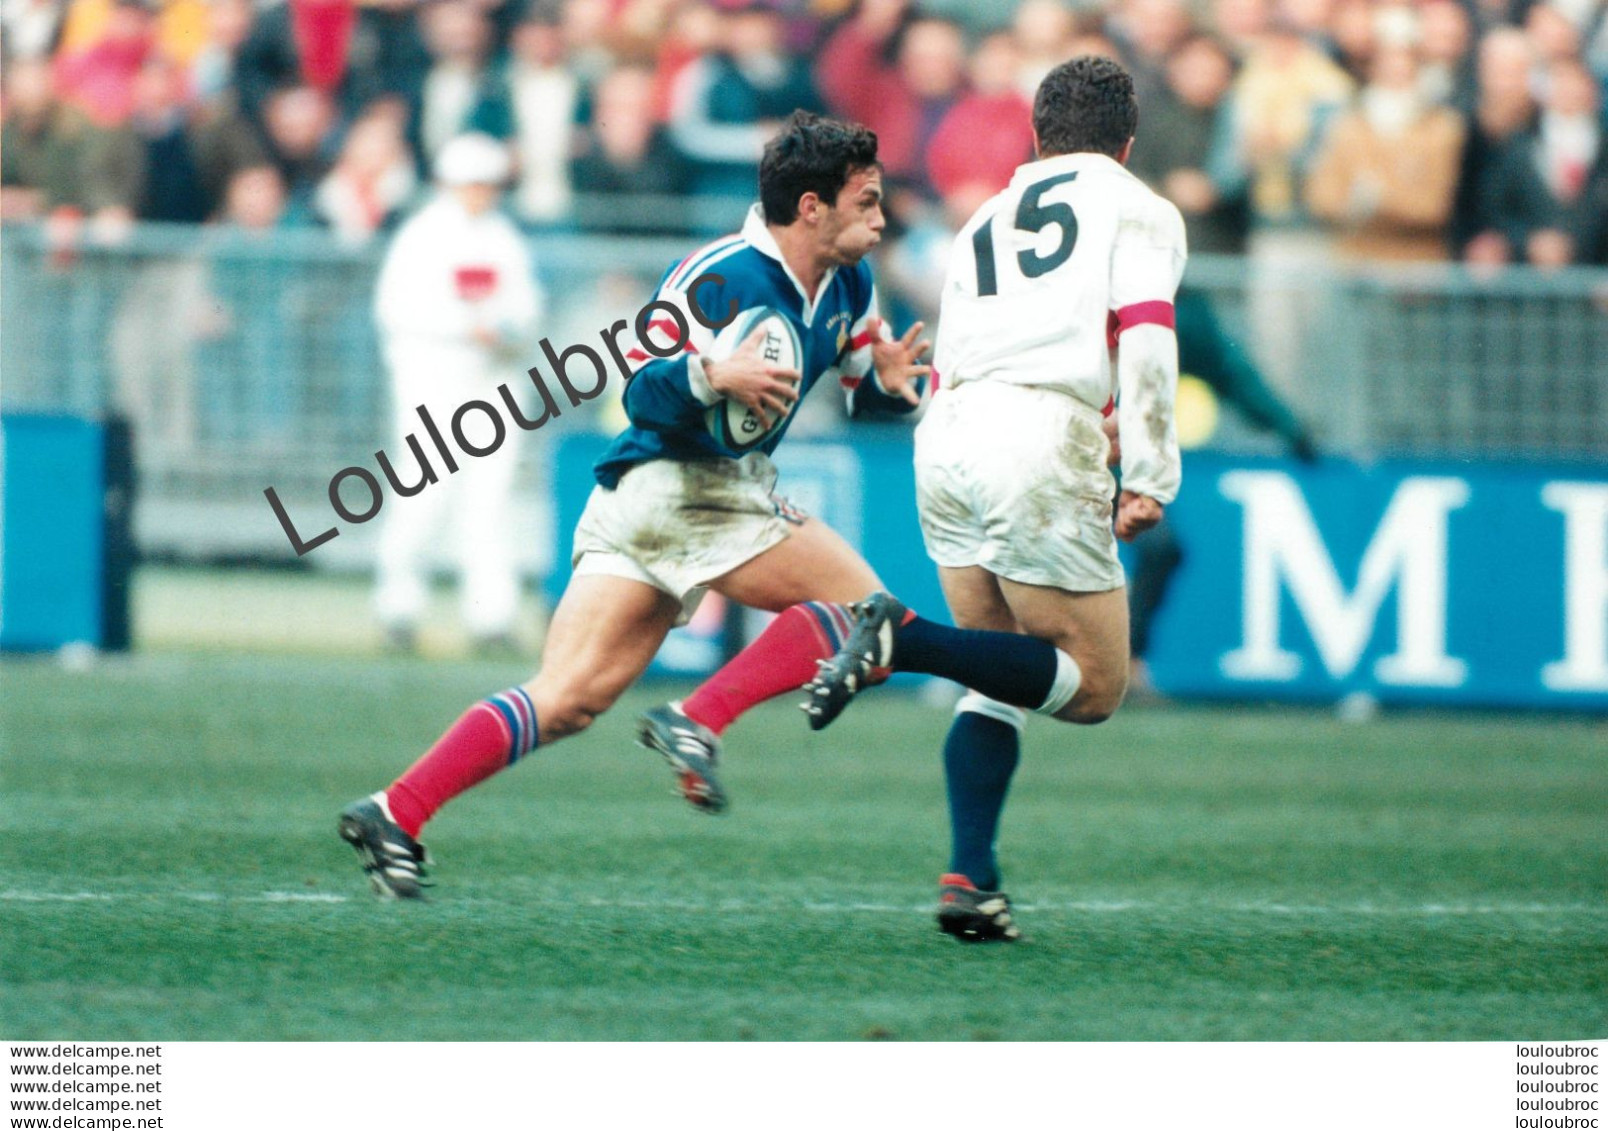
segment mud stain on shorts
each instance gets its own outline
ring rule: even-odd
[[[730,461],[685,462],[681,467],[683,507],[714,510],[741,511],[751,509],[749,504],[752,480],[737,463]]]
[[[1052,456],[1034,482],[1018,499],[1025,512],[1021,516],[1024,529],[1039,536],[1046,536],[1074,515],[1080,522],[1109,525],[1112,512],[1111,496],[1114,485],[1105,465],[1108,442],[1098,423],[1075,416],[1069,422],[1064,440],[1053,448]]]
[[[628,541],[631,556],[640,561],[651,561],[662,556],[677,545],[679,540],[670,535],[660,523],[649,527],[640,527],[633,531]]]

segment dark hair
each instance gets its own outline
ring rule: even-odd
[[[863,126],[796,110],[785,122],[782,131],[765,146],[759,169],[760,198],[767,224],[788,225],[797,219],[799,199],[809,191],[831,205],[854,172],[877,166],[877,138],[873,132]]]
[[[1043,157],[1081,152],[1094,152],[1116,157],[1136,131],[1138,116],[1137,101],[1131,76],[1118,62],[1102,56],[1080,56],[1055,67],[1043,80],[1036,93],[1032,120]]]

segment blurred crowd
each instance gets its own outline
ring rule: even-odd
[[[358,242],[388,229],[418,201],[434,156],[449,139],[472,130],[505,140],[518,170],[506,203],[525,224],[668,231],[692,226],[678,203],[752,197],[758,154],[777,121],[798,106],[858,119],[879,133],[898,241],[885,269],[919,306],[953,227],[1031,155],[1030,101],[1038,80],[1056,63],[1078,54],[1105,53],[1125,61],[1140,87],[1141,128],[1131,167],[1185,212],[1193,251],[1242,254],[1260,241],[1320,240],[1328,253],[1379,260],[1608,264],[1608,160],[1603,111],[1608,69],[1608,0],[1042,0],[926,6],[902,0],[89,0],[4,0],[0,218],[86,225],[111,238],[138,220],[248,227],[319,226]]]

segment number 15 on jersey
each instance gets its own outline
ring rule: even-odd
[[[1037,249],[1042,240],[1015,254],[1017,267],[1025,278],[1035,279],[1064,264],[1072,255],[1078,236],[1078,221],[1072,206],[1065,202],[1042,203],[1044,195],[1057,186],[1075,180],[1079,174],[1075,171],[1050,177],[1035,183],[1023,192],[1014,215],[1014,228],[1038,236],[1051,227],[1059,230],[1059,239],[1046,254]],[[999,216],[989,216],[974,231],[972,241],[976,262],[977,296],[985,297],[998,295],[998,265],[994,241],[993,227]]]

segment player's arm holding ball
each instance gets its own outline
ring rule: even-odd
[[[719,360],[708,357],[702,358],[702,374],[708,386],[718,397],[736,401],[759,415],[763,427],[768,429],[774,421],[786,416],[799,395],[798,386],[801,376],[798,370],[769,362],[761,355],[761,346],[765,338],[765,329],[755,328],[729,357]]]
[[[1186,256],[1183,222],[1175,206],[1158,197],[1150,197],[1143,222],[1125,225],[1113,251],[1111,305],[1117,317],[1117,409],[1122,485],[1115,518],[1115,533],[1125,542],[1160,523],[1165,505],[1176,497],[1182,477],[1174,414],[1178,367],[1173,301]]]
[[[623,395],[623,406],[630,421],[637,427],[658,432],[676,432],[701,427],[705,411],[723,396],[712,386],[707,369],[719,330],[738,316],[721,277],[709,274],[696,277],[696,303],[686,288],[690,283],[672,270],[657,290],[638,327],[637,339],[625,355],[632,372]]]

